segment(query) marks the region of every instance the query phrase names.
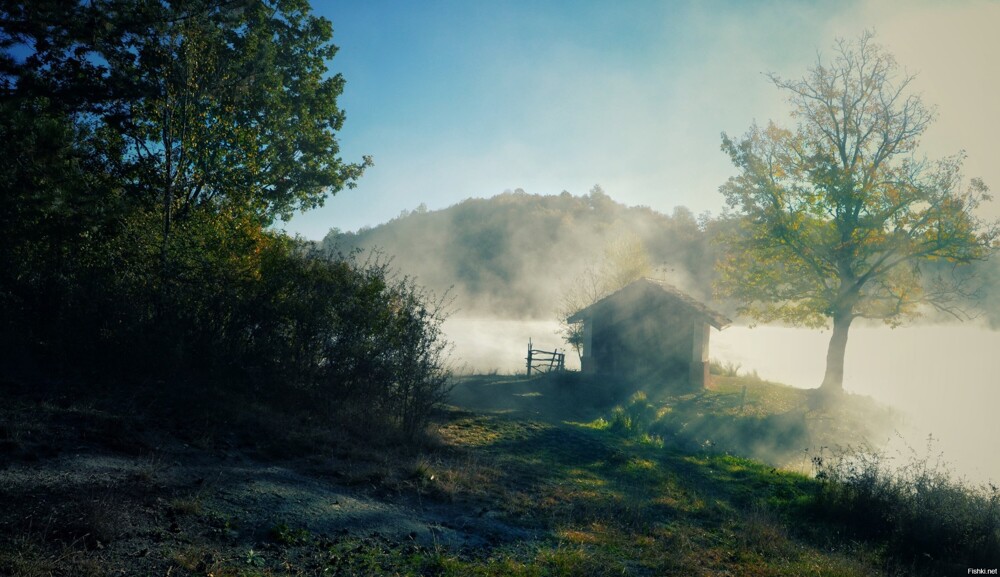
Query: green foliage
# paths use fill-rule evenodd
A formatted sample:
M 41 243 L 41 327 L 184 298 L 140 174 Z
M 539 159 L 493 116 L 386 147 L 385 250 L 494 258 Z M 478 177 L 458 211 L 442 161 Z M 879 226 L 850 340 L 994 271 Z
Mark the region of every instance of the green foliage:
M 375 257 L 361 264 L 316 254 L 277 261 L 279 268 L 267 277 L 278 286 L 272 286 L 253 309 L 257 319 L 273 319 L 274 324 L 258 333 L 265 339 L 278 338 L 266 348 L 273 348 L 273 364 L 280 369 L 280 376 L 298 384 L 317 401 L 345 414 L 349 421 L 371 433 L 387 426 L 410 435 L 417 433 L 436 404 L 443 400 L 448 388 L 444 364 L 447 344 L 442 340 L 443 303 L 434 300 L 407 278 L 395 278 L 388 262 Z M 288 296 L 274 301 L 273 294 Z
M 327 73 L 327 62 L 335 53 L 330 22 L 312 15 L 305 0 L 251 0 L 235 4 L 216 0 L 175 3 L 150 0 L 71 3 L 42 1 L 0 3 L 0 89 L 0 150 L 8 160 L 0 170 L 0 355 L 5 371 L 151 389 L 168 380 L 176 399 L 201 393 L 206 383 L 237 398 L 297 403 L 368 430 L 414 435 L 446 391 L 440 303 L 390 269 L 386 260 L 314 254 L 298 242 L 268 230 L 275 220 L 322 203 L 326 196 L 352 186 L 370 160 L 351 165 L 340 160 L 336 136 L 345 118 L 336 104 L 344 79 Z M 27 57 L 14 57 L 15 46 L 31 47 Z
M 245 559 L 245 564 L 254 567 L 263 567 L 266 563 L 265 559 L 260 553 L 251 548 L 247 552 Z
M 179 20 L 168 10 L 153 26 L 148 43 L 140 42 L 138 61 L 127 62 L 140 84 L 156 87 L 135 110 L 128 123 L 121 125 L 138 143 L 133 150 L 144 166 L 152 167 L 149 180 L 171 189 L 175 209 L 181 216 L 191 207 L 209 203 L 233 206 L 250 212 L 267 224 L 277 216 L 288 218 L 294 209 L 318 206 L 328 193 L 352 185 L 364 166 L 341 164 L 334 132 L 342 127 L 344 116 L 335 103 L 345 83 L 340 75 L 326 75 L 326 62 L 335 55 L 330 22 L 311 16 L 307 1 L 251 2 L 236 9 L 210 2 L 177 11 L 188 17 Z
M 275 542 L 282 545 L 293 546 L 306 544 L 313 540 L 312 534 L 306 528 L 291 528 L 285 522 L 280 522 L 272 527 L 269 531 L 269 537 Z
M 327 75 L 327 62 L 336 54 L 330 21 L 313 16 L 306 0 L 252 0 L 235 4 L 219 0 L 167 3 L 150 0 L 111 0 L 102 3 L 4 2 L 0 46 L 5 49 L 19 43 L 33 47 L 34 52 L 24 60 L 9 59 L 2 79 L 13 100 L 44 97 L 53 111 L 76 115 L 76 122 L 116 136 L 120 147 L 107 159 L 123 172 L 121 182 L 137 199 L 181 218 L 206 205 L 247 212 L 266 224 L 297 209 L 321 205 L 326 195 L 352 185 L 369 162 L 346 164 L 341 161 L 335 135 L 345 119 L 336 102 L 345 82 L 340 75 Z
M 627 405 L 613 407 L 610 418 L 606 421 L 606 428 L 611 431 L 628 437 L 643 438 L 647 433 L 650 426 L 656 419 L 656 407 L 648 402 L 645 392 L 641 391 L 634 394 Z

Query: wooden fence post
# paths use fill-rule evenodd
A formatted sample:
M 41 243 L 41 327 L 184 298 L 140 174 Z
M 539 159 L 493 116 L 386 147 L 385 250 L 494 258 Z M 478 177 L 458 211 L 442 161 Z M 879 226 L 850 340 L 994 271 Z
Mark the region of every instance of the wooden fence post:
M 529 337 L 529 341 L 527 357 L 527 376 L 531 377 L 532 363 L 532 342 Z

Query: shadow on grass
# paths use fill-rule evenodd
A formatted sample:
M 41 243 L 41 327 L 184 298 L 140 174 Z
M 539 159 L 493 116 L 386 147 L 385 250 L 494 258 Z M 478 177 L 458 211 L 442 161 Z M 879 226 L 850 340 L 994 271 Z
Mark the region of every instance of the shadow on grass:
M 505 411 L 531 418 L 555 422 L 567 420 L 586 421 L 595 419 L 638 389 L 636 385 L 623 380 L 599 379 L 576 372 L 567 371 L 528 377 L 521 375 L 500 376 L 496 375 L 469 376 L 456 379 L 455 385 L 451 392 L 450 402 L 467 409 L 483 411 Z
M 761 460 L 773 465 L 803 470 L 810 466 L 810 457 L 824 447 L 844 447 L 878 443 L 886 439 L 899 419 L 892 411 L 865 397 L 845 395 L 835 402 L 817 403 L 814 390 L 800 389 L 752 378 L 716 378 L 712 387 L 695 394 L 661 396 L 655 406 L 656 416 L 644 432 L 660 436 L 670 446 L 689 452 L 705 451 L 728 453 Z

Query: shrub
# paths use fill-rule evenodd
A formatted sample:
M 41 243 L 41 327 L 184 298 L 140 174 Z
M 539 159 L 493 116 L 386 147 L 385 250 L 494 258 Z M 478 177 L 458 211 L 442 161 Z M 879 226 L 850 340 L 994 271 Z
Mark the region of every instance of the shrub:
M 421 430 L 434 406 L 446 397 L 448 376 L 446 369 L 447 343 L 442 339 L 441 324 L 445 317 L 443 301 L 432 298 L 408 278 L 396 277 L 386 258 L 376 253 L 360 263 L 354 256 L 327 256 L 295 242 L 274 248 L 262 257 L 260 279 L 244 298 L 237 300 L 229 318 L 231 325 L 223 334 L 227 340 L 227 369 L 237 382 L 256 382 L 265 389 L 260 393 L 277 402 L 301 399 L 300 409 L 321 411 L 337 422 L 365 433 L 380 431 L 412 436 Z
M 219 212 L 196 212 L 176 225 L 165 259 L 159 250 L 156 214 L 135 210 L 116 228 L 76 249 L 81 255 L 63 269 L 57 287 L 25 267 L 16 284 L 0 284 L 0 341 L 6 345 L 0 352 L 5 367 L 32 366 L 37 378 L 96 382 L 127 395 L 144 391 L 167 403 L 221 397 L 219 405 L 235 412 L 243 401 L 260 400 L 298 410 L 323 410 L 332 422 L 373 430 L 415 436 L 447 391 L 446 346 L 440 328 L 445 316 L 443 302 L 428 295 L 410 279 L 397 277 L 383 256 L 376 254 L 361 262 L 353 255 L 328 256 L 312 250 L 310 245 L 267 230 L 247 217 Z M 15 294 L 32 298 L 5 298 Z
M 828 459 L 820 457 L 814 458 L 818 478 L 823 482 L 816 502 L 823 515 L 851 526 L 858 536 L 885 542 L 890 553 L 904 563 L 935 568 L 958 564 L 972 567 L 996 566 L 1000 561 L 1000 490 L 994 485 L 977 487 L 953 478 L 940 459 L 932 460 L 929 456 L 915 457 L 909 462 L 897 467 L 882 453 L 869 450 L 853 450 Z

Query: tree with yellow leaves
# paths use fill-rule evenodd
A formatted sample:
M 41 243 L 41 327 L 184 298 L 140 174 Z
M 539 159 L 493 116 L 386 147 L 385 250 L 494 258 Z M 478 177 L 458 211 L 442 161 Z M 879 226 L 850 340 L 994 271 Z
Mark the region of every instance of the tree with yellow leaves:
M 721 261 L 716 291 L 741 303 L 740 312 L 759 322 L 779 321 L 812 327 L 833 325 L 822 391 L 842 392 L 845 353 L 849 329 L 855 318 L 878 319 L 895 326 L 919 314 L 921 305 L 932 305 L 960 317 L 964 313 L 953 300 L 963 289 L 962 279 L 955 275 L 924 282 L 929 261 L 963 264 L 988 257 L 998 236 L 998 223 L 983 221 L 976 213 L 980 203 L 989 199 L 988 189 L 980 179 L 964 180 L 961 171 L 965 154 L 930 162 L 916 155 L 918 142 L 935 115 L 910 88 L 915 76 L 900 72 L 894 57 L 873 41 L 873 33 L 867 32 L 854 41 L 837 41 L 832 62 L 818 61 L 804 78 L 792 81 L 770 74 L 771 83 L 788 94 L 796 127 L 754 126 L 739 140 L 722 134 L 722 148 L 740 171 L 719 189 L 739 219 L 740 227 L 724 239 L 727 254 Z
M 651 274 L 652 268 L 649 258 L 640 238 L 633 234 L 626 232 L 611 240 L 604 248 L 603 257 L 598 266 L 589 266 L 562 295 L 562 300 L 558 313 L 560 328 L 559 332 L 567 343 L 573 348 L 582 360 L 583 350 L 583 323 L 570 323 L 567 319 L 576 313 L 637 280 Z M 594 189 L 600 191 L 599 186 Z

